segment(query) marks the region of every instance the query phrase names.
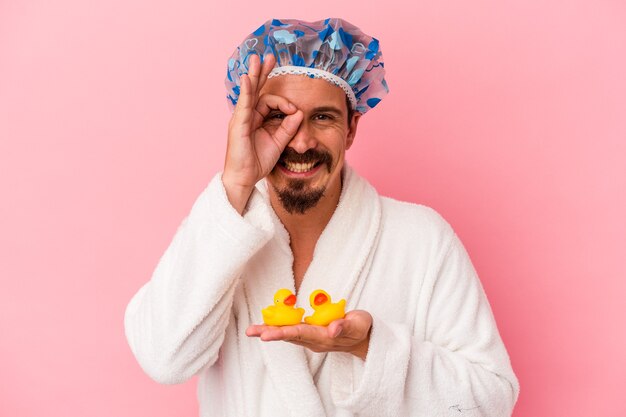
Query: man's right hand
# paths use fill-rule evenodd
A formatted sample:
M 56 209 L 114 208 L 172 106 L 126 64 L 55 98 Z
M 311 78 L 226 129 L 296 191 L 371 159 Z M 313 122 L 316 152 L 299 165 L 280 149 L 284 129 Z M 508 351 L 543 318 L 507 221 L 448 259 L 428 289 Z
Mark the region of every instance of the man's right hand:
M 283 97 L 267 94 L 259 94 L 275 64 L 275 58 L 271 54 L 266 56 L 262 67 L 258 55 L 251 55 L 249 61 L 249 72 L 240 77 L 240 95 L 229 125 L 227 150 L 222 180 L 230 203 L 241 215 L 257 182 L 268 175 L 274 167 L 283 151 L 296 133 L 303 118 L 303 113 Z M 279 127 L 268 130 L 264 128 L 265 119 L 271 111 L 277 111 L 285 115 Z

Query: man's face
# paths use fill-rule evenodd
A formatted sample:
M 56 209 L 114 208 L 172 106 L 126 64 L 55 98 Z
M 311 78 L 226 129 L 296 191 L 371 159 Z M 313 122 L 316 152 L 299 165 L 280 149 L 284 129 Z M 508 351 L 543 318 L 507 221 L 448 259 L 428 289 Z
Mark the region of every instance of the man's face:
M 356 114 L 348 122 L 348 110 L 345 93 L 339 88 L 323 80 L 300 75 L 285 75 L 268 79 L 261 92 L 285 97 L 305 114 L 296 134 L 287 146 L 276 165 L 267 178 L 268 182 L 283 206 L 289 213 L 304 213 L 310 208 L 316 206 L 322 198 L 333 196 L 338 197 L 341 191 L 341 170 L 344 164 L 345 152 L 352 144 L 360 114 Z M 283 113 L 278 110 L 269 113 L 264 122 L 264 128 L 271 134 L 278 128 L 284 117 Z

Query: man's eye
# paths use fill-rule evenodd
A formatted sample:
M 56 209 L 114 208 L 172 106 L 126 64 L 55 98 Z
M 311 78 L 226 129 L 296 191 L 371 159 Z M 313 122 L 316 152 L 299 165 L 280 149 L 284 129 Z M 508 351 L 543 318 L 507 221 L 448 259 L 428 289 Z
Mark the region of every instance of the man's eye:
M 333 120 L 333 118 L 331 115 L 323 113 L 315 115 L 315 119 L 318 120 L 325 121 L 329 120 Z
M 272 112 L 274 113 L 270 113 L 265 119 L 266 123 L 267 122 L 275 120 L 282 120 L 284 119 L 286 115 L 284 113 L 280 112 Z

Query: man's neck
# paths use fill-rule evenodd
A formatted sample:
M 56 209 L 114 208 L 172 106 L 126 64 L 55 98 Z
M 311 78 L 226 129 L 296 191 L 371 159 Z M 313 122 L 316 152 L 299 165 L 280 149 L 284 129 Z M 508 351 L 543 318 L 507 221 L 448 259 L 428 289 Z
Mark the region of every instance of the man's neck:
M 312 261 L 315 247 L 319 238 L 332 217 L 337 207 L 341 192 L 341 184 L 337 190 L 326 190 L 323 196 L 316 206 L 306 211 L 305 214 L 293 214 L 286 211 L 280 202 L 277 195 L 270 190 L 270 202 L 277 215 L 289 234 L 290 238 L 290 245 L 293 255 L 293 271 L 296 291 L 299 291 L 300 285 L 309 266 Z
M 341 185 L 339 188 L 334 190 L 326 190 L 323 196 L 315 206 L 309 209 L 303 214 L 287 212 L 280 202 L 277 194 L 270 189 L 270 201 L 272 206 L 278 217 L 289 233 L 291 241 L 302 241 L 317 240 L 330 220 L 338 204 L 341 192 Z

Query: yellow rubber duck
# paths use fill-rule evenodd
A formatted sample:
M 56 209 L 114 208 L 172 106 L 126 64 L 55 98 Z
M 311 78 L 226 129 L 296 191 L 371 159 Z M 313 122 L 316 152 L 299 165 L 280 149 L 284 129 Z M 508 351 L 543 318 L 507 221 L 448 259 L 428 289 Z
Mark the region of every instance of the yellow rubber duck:
M 273 326 L 283 326 L 300 324 L 305 311 L 303 308 L 295 308 L 296 297 L 289 289 L 279 289 L 274 296 L 274 304 L 262 310 L 263 319 L 265 324 Z
M 330 295 L 323 290 L 319 289 L 312 292 L 310 296 L 310 304 L 314 311 L 313 315 L 304 318 L 306 324 L 325 326 L 335 320 L 340 319 L 345 317 L 345 307 L 346 301 L 343 299 L 336 303 L 332 303 Z

